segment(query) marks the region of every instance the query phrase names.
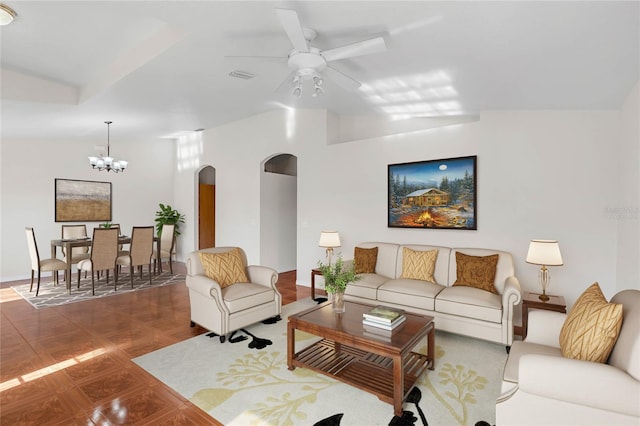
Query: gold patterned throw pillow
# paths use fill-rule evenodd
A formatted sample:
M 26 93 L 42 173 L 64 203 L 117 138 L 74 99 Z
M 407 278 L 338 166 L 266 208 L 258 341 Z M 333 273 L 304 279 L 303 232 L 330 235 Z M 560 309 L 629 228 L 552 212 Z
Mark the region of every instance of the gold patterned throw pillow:
M 435 269 L 435 264 L 438 253 L 437 249 L 426 251 L 416 251 L 403 246 L 403 258 L 402 273 L 400 278 L 409 279 L 421 280 L 435 283 L 434 273 Z
M 221 253 L 216 253 L 198 252 L 206 276 L 216 281 L 223 288 L 239 282 L 248 282 L 248 278 L 245 271 L 245 267 L 243 263 L 241 253 L 239 248 L 235 248 L 227 252 Z
M 559 339 L 560 346 L 563 356 L 569 358 L 602 363 L 606 362 L 616 342 L 622 323 L 623 305 L 607 302 L 597 282 L 589 287 L 578 299 L 570 310 L 562 327 Z
M 377 260 L 378 248 L 379 247 L 375 247 L 367 249 L 358 247 L 355 247 L 354 254 L 354 270 L 356 274 L 369 273 L 375 273 L 375 268 Z
M 499 294 L 494 285 L 497 263 L 499 258 L 498 254 L 486 256 L 476 256 L 466 255 L 456 251 L 456 265 L 457 277 L 452 286 L 468 286 L 488 291 L 495 294 Z

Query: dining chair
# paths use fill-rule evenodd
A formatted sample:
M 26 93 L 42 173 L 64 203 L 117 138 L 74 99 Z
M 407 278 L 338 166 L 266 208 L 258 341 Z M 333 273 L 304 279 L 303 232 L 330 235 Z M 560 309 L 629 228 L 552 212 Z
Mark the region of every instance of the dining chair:
M 61 225 L 62 234 L 61 232 L 62 239 L 68 239 L 87 238 L 87 229 L 86 225 Z M 71 262 L 72 265 L 76 264 L 82 260 L 90 258 L 89 247 L 73 247 L 71 250 L 71 255 L 69 258 L 63 246 L 62 251 L 64 262 Z
M 129 250 L 124 250 L 124 244 L 119 244 L 118 247 L 118 256 L 123 256 L 129 254 Z M 120 226 L 120 224 L 111 224 L 110 228 L 113 229 L 118 229 L 118 236 L 122 235 L 122 230 Z
M 118 256 L 122 256 L 130 254 L 127 250 L 124 250 L 124 245 L 122 244 L 118 244 Z M 120 224 L 116 223 L 110 223 L 108 228 L 105 229 L 117 229 L 118 231 L 118 236 L 122 235 Z M 97 271 L 97 278 L 100 279 L 100 271 Z
M 174 250 L 175 242 L 175 225 L 171 224 L 164 224 L 161 231 L 160 238 L 160 253 L 157 253 L 157 250 L 154 249 L 153 255 L 154 263 L 154 270 L 161 270 L 162 268 L 160 264 L 163 259 L 168 258 L 168 261 L 171 274 L 173 274 L 172 265 L 172 255 Z
M 25 229 L 31 261 L 31 278 L 30 293 L 32 290 L 34 279 L 34 272 L 37 272 L 37 283 L 36 296 L 38 296 L 41 279 L 41 272 L 47 272 L 51 271 L 53 275 L 54 286 L 58 284 L 58 271 L 62 270 L 66 272 L 67 264 L 63 260 L 50 258 L 41 260 L 39 254 L 36 241 L 34 229 L 31 227 L 26 227 Z
M 133 283 L 134 267 L 137 266 L 140 274 L 140 278 L 142 278 L 142 267 L 147 264 L 149 275 L 149 283 L 152 284 L 152 265 L 154 226 L 135 227 L 135 225 L 132 229 L 130 249 L 127 255 L 118 255 L 116 262 L 117 267 L 126 266 L 130 266 L 130 276 L 131 286 L 133 289 Z
M 115 273 L 116 265 L 116 261 L 118 254 L 118 240 L 119 230 L 116 228 L 94 228 L 93 235 L 90 258 L 83 260 L 78 263 L 78 282 L 77 287 L 80 288 L 80 275 L 81 271 L 91 272 L 92 290 L 92 294 L 95 295 L 95 277 L 94 272 L 106 270 L 106 282 L 109 283 L 109 270 L 114 269 L 114 290 L 117 290 L 117 273 Z

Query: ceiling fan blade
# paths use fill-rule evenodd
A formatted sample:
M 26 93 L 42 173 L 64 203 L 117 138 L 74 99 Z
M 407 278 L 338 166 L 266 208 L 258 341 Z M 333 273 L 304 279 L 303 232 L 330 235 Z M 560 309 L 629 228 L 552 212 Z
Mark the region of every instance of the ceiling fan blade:
M 295 50 L 303 52 L 308 52 L 309 48 L 300 22 L 298 16 L 297 12 L 293 10 L 276 8 L 275 10 L 282 25 Z
M 383 36 L 340 47 L 327 50 L 320 53 L 327 61 L 331 61 L 376 53 L 382 52 L 386 50 L 386 44 Z
M 278 56 L 261 56 L 241 55 L 228 55 L 223 57 L 226 59 L 246 59 L 267 60 L 285 61 L 289 58 L 288 57 Z
M 326 67 L 322 73 L 328 78 L 340 86 L 350 91 L 357 90 L 361 85 L 361 83 L 354 79 L 335 69 L 331 67 Z

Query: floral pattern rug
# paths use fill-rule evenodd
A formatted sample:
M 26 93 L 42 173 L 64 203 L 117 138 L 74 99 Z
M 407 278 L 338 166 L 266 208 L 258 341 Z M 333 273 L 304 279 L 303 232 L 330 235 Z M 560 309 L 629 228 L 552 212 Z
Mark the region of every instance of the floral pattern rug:
M 286 363 L 286 330 L 287 316 L 312 306 L 316 302 L 306 299 L 283 307 L 283 320 L 273 324 L 257 324 L 247 328 L 252 335 L 271 340 L 272 344 L 260 349 L 251 349 L 247 343 L 250 339 L 234 343 L 221 343 L 218 337 L 199 336 L 134 359 L 137 364 L 225 425 L 312 425 L 336 414 L 343 414 L 341 425 L 387 425 L 394 420 L 393 407 L 369 393 L 304 368 L 288 371 Z M 495 400 L 499 393 L 501 375 L 507 356 L 504 346 L 437 331 L 435 370 L 424 373 L 417 383 L 422 397 L 418 404 L 430 425 L 474 425 L 480 421 L 495 423 Z M 318 337 L 296 331 L 296 351 L 315 342 Z M 415 404 L 406 401 L 403 409 L 413 412 L 415 425 L 422 424 Z M 413 350 L 426 353 L 426 339 Z

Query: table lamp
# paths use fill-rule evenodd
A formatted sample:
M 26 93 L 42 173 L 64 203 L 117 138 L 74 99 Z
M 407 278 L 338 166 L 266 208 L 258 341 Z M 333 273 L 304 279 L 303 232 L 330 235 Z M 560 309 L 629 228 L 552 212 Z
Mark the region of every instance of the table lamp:
M 547 266 L 559 266 L 563 265 L 563 262 L 559 247 L 558 241 L 554 240 L 531 240 L 526 258 L 526 262 L 531 264 L 542 265 L 539 272 L 539 282 L 542 288 L 542 293 L 539 297 L 540 300 L 545 301 L 549 301 L 549 296 L 546 295 L 546 290 L 549 284 L 550 278 L 548 271 Z
M 341 245 L 340 239 L 339 235 L 337 231 L 321 231 L 319 243 L 319 247 L 326 247 L 326 253 L 329 265 L 331 262 L 331 258 L 333 254 L 334 247 L 340 247 Z

